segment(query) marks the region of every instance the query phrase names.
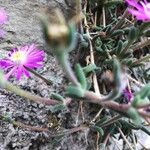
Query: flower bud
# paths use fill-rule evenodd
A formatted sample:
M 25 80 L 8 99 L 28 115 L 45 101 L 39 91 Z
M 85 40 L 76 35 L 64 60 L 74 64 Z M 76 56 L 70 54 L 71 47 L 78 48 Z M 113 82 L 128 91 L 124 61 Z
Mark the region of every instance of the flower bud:
M 57 24 L 53 24 L 55 25 L 49 25 L 47 31 L 47 42 L 51 45 L 49 46 L 55 47 L 59 46 L 60 47 L 66 47 L 68 43 L 69 30 L 67 25 L 63 25 L 59 24 L 61 25 Z
M 75 39 L 75 27 L 73 23 L 67 24 L 65 19 L 61 12 L 59 10 L 55 10 L 55 17 L 53 16 L 52 18 L 54 19 L 50 19 L 51 16 L 45 15 L 41 17 L 41 19 L 43 26 L 44 36 L 46 40 L 46 41 L 49 45 L 54 51 L 53 51 L 54 53 L 59 52 L 65 49 L 70 51 L 71 47 L 75 45 L 74 39 Z

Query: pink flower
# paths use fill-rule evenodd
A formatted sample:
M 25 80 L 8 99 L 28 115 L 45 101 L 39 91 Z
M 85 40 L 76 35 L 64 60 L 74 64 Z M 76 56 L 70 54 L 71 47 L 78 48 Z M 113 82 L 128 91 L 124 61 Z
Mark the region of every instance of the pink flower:
M 7 14 L 3 8 L 0 8 L 0 26 L 1 28 L 3 24 L 5 24 L 8 19 L 8 18 Z M 5 32 L 4 33 L 3 29 L 0 29 L 0 38 L 2 38 L 4 36 Z
M 150 3 L 148 2 L 147 1 L 147 0 L 142 1 L 138 2 L 136 1 L 138 0 L 126 0 L 126 1 L 130 6 L 135 7 L 133 9 L 131 8 L 128 9 L 129 12 L 137 18 L 137 20 L 148 21 L 150 21 Z
M 123 90 L 123 95 L 127 100 L 129 103 L 133 97 L 133 94 L 129 91 L 130 90 L 126 88 L 126 89 Z
M 4 24 L 4 22 L 5 24 L 8 19 L 8 17 L 6 11 L 2 8 L 0 8 L 0 25 Z
M 44 51 L 40 50 L 37 49 L 34 43 L 30 45 L 20 46 L 20 47 L 12 49 L 13 50 L 9 53 L 7 58 L 0 60 L 0 68 L 4 69 L 7 73 L 5 76 L 7 80 L 11 75 L 16 77 L 17 80 L 21 79 L 20 78 L 23 74 L 27 77 L 29 77 L 30 76 L 28 71 L 27 71 L 25 67 L 32 69 L 41 67 L 43 63 L 44 57 Z

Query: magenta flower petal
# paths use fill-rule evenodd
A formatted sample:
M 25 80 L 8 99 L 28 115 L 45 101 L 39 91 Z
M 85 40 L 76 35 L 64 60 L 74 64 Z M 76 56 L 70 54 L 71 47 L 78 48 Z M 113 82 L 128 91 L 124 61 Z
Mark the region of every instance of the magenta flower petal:
M 147 0 L 141 1 L 139 3 L 135 0 L 127 0 L 125 1 L 129 4 L 127 5 L 134 7 L 129 9 L 128 8 L 129 13 L 130 13 L 138 19 L 136 20 L 149 21 L 150 21 L 150 2 L 147 2 Z
M 0 8 L 0 25 L 4 24 L 4 22 L 5 24 L 8 19 L 8 17 L 6 11 L 2 8 Z
M 127 100 L 129 103 L 133 97 L 133 95 L 127 88 L 123 90 L 123 95 Z
M 23 72 L 22 71 L 22 66 L 19 66 L 17 69 L 16 79 L 19 80 Z
M 28 71 L 24 68 L 22 70 L 26 77 L 30 77 L 30 75 Z
M 137 20 L 147 20 L 147 16 L 146 18 L 145 15 L 136 10 L 130 9 L 127 10 L 133 15 L 136 16 Z
M 142 11 L 143 9 L 143 8 L 139 3 L 138 5 L 137 1 L 133 0 L 126 0 L 127 3 L 131 6 L 135 7 L 137 9 Z
M 13 50 L 9 53 L 7 58 L 0 60 L 0 68 L 4 69 L 8 73 L 5 75 L 7 80 L 11 75 L 16 77 L 17 80 L 19 80 L 23 74 L 24 75 L 27 77 L 31 76 L 30 75 L 29 72 L 24 68 L 27 67 L 31 69 L 38 68 L 42 67 L 44 59 L 44 51 L 40 50 L 37 49 L 35 45 L 36 44 L 30 44 L 32 45 L 27 45 L 12 49 Z

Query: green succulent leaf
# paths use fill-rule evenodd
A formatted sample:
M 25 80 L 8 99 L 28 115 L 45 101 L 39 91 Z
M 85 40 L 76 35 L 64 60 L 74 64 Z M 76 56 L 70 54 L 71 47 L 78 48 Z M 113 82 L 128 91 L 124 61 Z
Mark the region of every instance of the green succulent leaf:
M 117 55 L 119 55 L 120 54 L 122 49 L 123 49 L 123 44 L 122 40 L 119 40 L 118 44 L 117 45 L 116 50 L 115 50 Z
M 79 82 L 80 82 L 82 88 L 85 89 L 87 88 L 87 82 L 84 71 L 83 71 L 82 67 L 78 64 L 76 64 L 75 67 L 75 72 Z
M 104 5 L 105 7 L 109 7 L 120 4 L 123 4 L 123 1 L 121 0 L 110 0 L 112 1 L 106 0 L 108 1 L 105 1 Z
M 104 117 L 97 121 L 95 125 L 97 126 L 101 126 L 101 124 L 103 124 L 108 118 L 109 117 L 105 116 Z
M 117 88 L 117 89 L 123 86 L 120 85 L 122 85 L 121 72 L 120 64 L 117 59 L 114 59 L 114 66 L 113 64 L 114 68 L 113 70 L 114 74 L 114 79 L 115 85 Z
M 124 34 L 124 30 L 120 29 L 116 30 L 110 35 L 112 37 Z
M 52 92 L 51 94 L 51 98 L 56 100 L 61 101 L 62 101 L 63 103 L 64 99 L 60 94 Z
M 140 92 L 137 93 L 132 103 L 133 106 L 135 107 L 139 105 L 149 104 L 150 102 L 149 98 L 147 97 L 150 96 L 150 84 L 147 84 L 146 86 L 142 88 Z
M 99 132 L 99 133 L 102 137 L 104 134 L 104 132 L 102 128 L 98 126 L 94 125 L 90 127 L 92 128 L 91 129 L 95 131 Z
M 141 124 L 141 119 L 136 109 L 132 107 L 130 107 L 127 112 L 127 115 L 132 119 L 135 124 Z
M 139 30 L 141 35 L 146 29 L 148 29 L 150 26 L 150 22 L 144 22 L 140 25 Z
M 102 69 L 98 68 L 95 64 L 91 64 L 87 65 L 87 66 L 83 68 L 83 70 L 86 76 L 87 74 L 88 76 L 88 74 L 97 70 L 101 71 L 100 70 Z
M 67 109 L 67 107 L 62 104 L 58 104 L 54 106 L 49 106 L 49 110 L 53 113 L 54 113 Z
M 68 86 L 66 90 L 66 95 L 69 95 L 70 97 L 83 98 L 84 96 L 84 91 L 81 87 L 69 86 Z
M 145 31 L 143 34 L 145 35 L 143 36 L 150 37 L 150 30 Z
M 132 26 L 129 32 L 128 37 L 129 42 L 134 42 L 137 38 L 139 34 L 139 32 L 137 28 L 133 27 Z

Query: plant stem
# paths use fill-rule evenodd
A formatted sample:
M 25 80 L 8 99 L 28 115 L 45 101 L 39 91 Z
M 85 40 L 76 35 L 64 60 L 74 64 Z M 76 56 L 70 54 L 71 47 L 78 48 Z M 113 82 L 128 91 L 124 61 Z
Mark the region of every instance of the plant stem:
M 108 34 L 107 32 L 107 36 L 109 33 L 113 33 L 116 29 L 120 28 L 123 24 L 125 19 L 128 15 L 128 10 L 126 9 L 123 14 L 121 18 L 117 23 L 112 29 L 111 32 L 110 30 Z
M 27 92 L 21 89 L 6 81 L 5 84 L 4 88 L 7 90 L 12 92 L 20 96 L 28 99 L 35 102 L 40 104 L 40 103 L 48 105 L 53 105 L 58 104 L 58 101 L 52 100 L 53 99 L 43 98 L 39 96 L 35 95 L 34 95 L 29 92 Z
M 48 128 L 35 127 L 33 126 L 27 125 L 17 121 L 12 120 L 14 119 L 8 118 L 8 117 L 1 114 L 0 115 L 0 119 L 4 121 L 8 122 L 14 125 L 15 126 L 28 129 L 29 130 L 39 132 L 48 132 L 49 131 Z
M 86 28 L 86 34 L 88 35 L 90 50 L 90 54 L 91 64 L 95 64 L 94 53 L 94 52 L 93 48 L 90 34 L 88 25 L 86 17 L 84 19 L 84 24 Z M 94 89 L 97 95 L 98 94 L 100 96 L 101 96 L 98 84 L 96 73 L 93 73 L 92 79 L 93 78 Z M 84 8 L 84 13 L 86 13 L 87 6 L 87 2 L 86 1 Z
M 146 56 L 139 59 L 135 61 L 134 61 L 132 65 L 136 65 L 140 63 L 145 61 L 149 61 L 150 63 L 150 55 L 149 54 L 147 55 Z
M 132 104 L 118 104 L 117 102 L 111 101 L 103 101 L 103 98 L 101 98 L 93 92 L 89 91 L 85 91 L 85 94 L 84 95 L 87 100 L 85 101 L 93 103 L 98 104 L 106 108 L 113 109 L 114 110 L 123 112 L 129 109 L 131 105 Z
M 116 122 L 117 121 L 123 117 L 119 115 L 117 115 L 115 116 L 109 120 L 100 125 L 101 127 L 105 127 L 111 124 Z
M 27 70 L 42 80 L 48 85 L 51 85 L 52 83 L 53 82 L 45 78 L 38 73 L 31 69 L 25 66 L 24 66 L 26 70 Z
M 39 132 L 48 132 L 49 131 L 48 128 L 44 128 L 38 127 L 27 125 L 17 121 L 13 121 L 12 124 L 15 126 L 28 129 L 29 130 Z
M 130 48 L 134 49 L 132 50 L 135 51 L 144 47 L 150 45 L 150 39 L 147 40 L 143 42 L 137 43 L 139 44 L 134 45 Z
M 107 134 L 103 142 L 105 146 L 105 149 L 107 144 L 107 143 L 110 137 L 110 133 L 107 133 Z
M 49 132 L 49 129 L 47 128 L 34 127 L 34 126 L 27 125 L 17 121 L 15 121 L 12 119 L 5 116 L 1 114 L 0 115 L 0 119 L 10 123 L 14 125 L 15 126 L 16 126 L 28 129 L 29 130 L 39 132 Z M 50 137 L 54 137 L 59 136 L 66 134 L 71 134 L 81 130 L 85 130 L 89 129 L 89 127 L 84 125 L 81 125 L 81 126 L 70 129 L 68 129 L 65 131 L 60 132 L 56 134 L 50 135 Z
M 100 115 L 103 110 L 103 109 L 102 107 L 91 121 L 90 123 L 95 122 Z
M 129 142 L 120 128 L 118 128 L 119 131 L 122 137 L 128 146 L 130 150 L 134 150 L 131 146 Z
M 132 132 L 132 136 L 134 145 L 135 150 L 137 150 L 136 141 L 135 135 L 133 131 L 130 132 Z
M 122 51 L 121 53 L 125 54 L 128 50 L 128 49 L 132 44 L 134 41 L 128 41 L 127 45 L 125 47 Z
M 150 113 L 143 110 L 138 110 L 138 112 L 142 117 L 146 117 L 150 118 Z
M 136 107 L 139 109 L 143 108 L 142 109 L 150 108 L 148 107 L 150 107 L 150 103 L 147 104 L 139 105 Z
M 60 64 L 63 68 L 63 69 L 71 82 L 76 86 L 80 86 L 80 84 L 77 79 L 74 73 L 68 60 L 68 54 L 64 52 L 63 52 L 60 54 L 56 55 L 58 60 Z
M 3 76 L 4 75 L 1 75 L 0 82 L 0 86 L 5 89 L 14 93 L 22 97 L 27 98 L 27 99 L 35 102 L 40 104 L 41 103 L 47 105 L 54 105 L 59 103 L 58 101 L 46 98 L 43 98 L 39 96 L 35 95 L 31 94 L 33 93 L 27 92 L 21 89 L 16 86 L 15 86 L 9 82 L 4 79 Z
M 136 84 L 141 87 L 144 87 L 144 84 L 140 83 L 140 82 L 133 78 L 129 75 L 127 75 L 128 79 Z

